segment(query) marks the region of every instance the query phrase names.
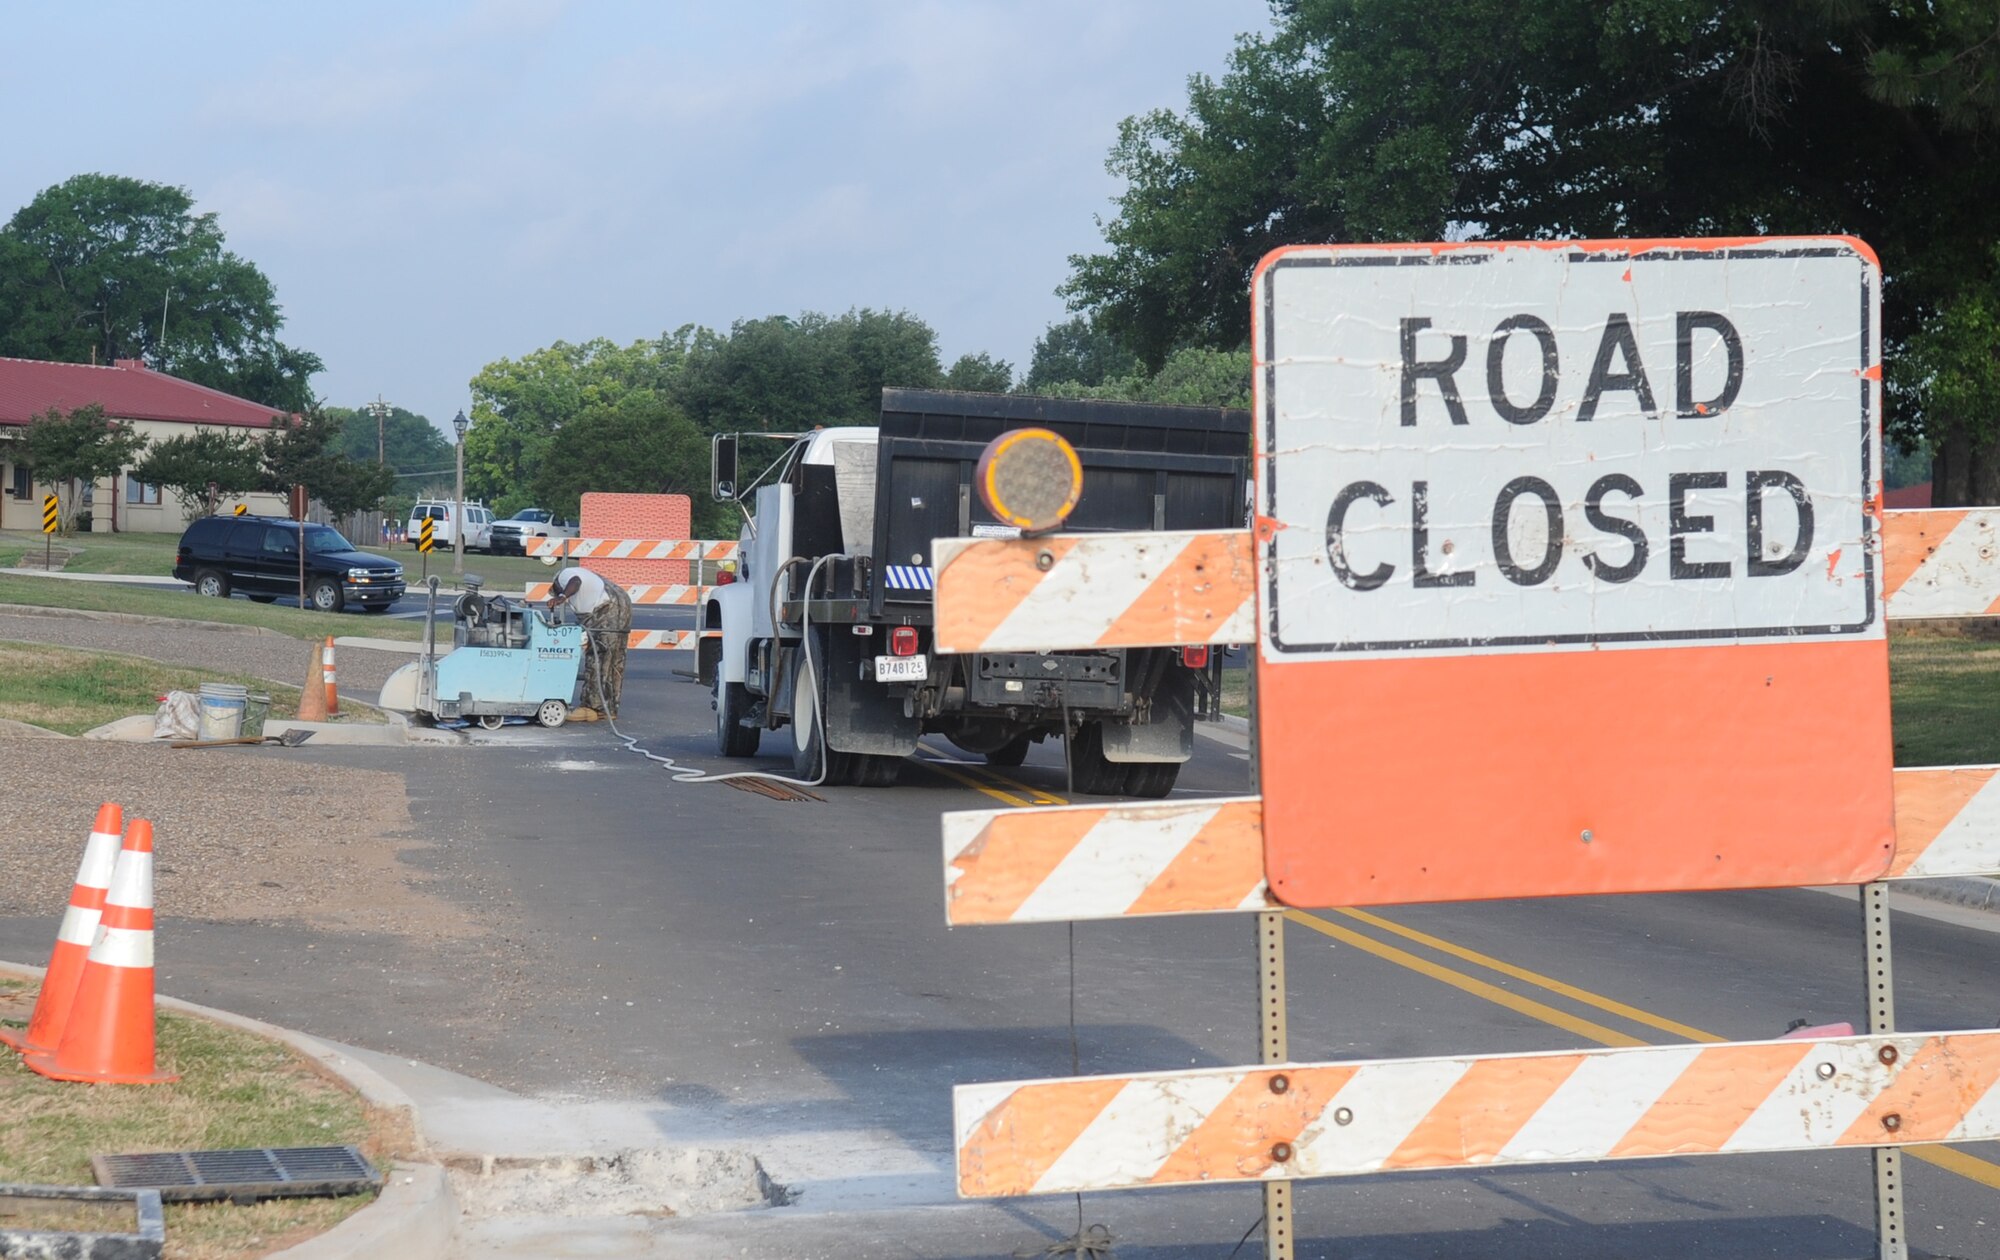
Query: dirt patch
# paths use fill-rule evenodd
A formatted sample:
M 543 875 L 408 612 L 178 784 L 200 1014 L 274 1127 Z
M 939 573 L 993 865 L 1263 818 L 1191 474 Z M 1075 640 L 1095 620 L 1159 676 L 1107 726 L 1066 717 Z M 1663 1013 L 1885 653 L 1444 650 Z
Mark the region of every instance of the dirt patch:
M 758 1159 L 746 1152 L 720 1149 L 681 1148 L 638 1148 L 603 1156 L 536 1159 L 459 1159 L 447 1161 L 454 1192 L 468 1220 L 510 1214 L 572 1217 L 634 1215 L 665 1218 L 782 1205 L 792 1201 L 792 1193 L 769 1178 Z
M 424 889 L 428 877 L 399 858 L 420 845 L 406 837 L 411 824 L 404 781 L 396 774 L 313 764 L 278 750 L 226 750 L 231 756 L 170 750 L 162 746 L 23 738 L 0 732 L 0 758 L 10 790 L 0 794 L 0 913 L 59 916 L 68 898 L 83 844 L 99 805 L 108 799 L 154 824 L 156 848 L 156 903 L 167 925 L 175 918 L 229 921 L 298 922 L 319 928 L 393 933 L 425 940 L 473 936 L 480 930 L 468 914 Z

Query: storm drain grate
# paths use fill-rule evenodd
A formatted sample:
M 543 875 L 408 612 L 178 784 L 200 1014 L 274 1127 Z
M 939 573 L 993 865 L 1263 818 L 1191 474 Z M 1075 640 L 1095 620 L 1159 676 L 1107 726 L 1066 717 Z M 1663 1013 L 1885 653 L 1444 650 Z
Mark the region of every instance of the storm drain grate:
M 174 1202 L 228 1199 L 239 1202 L 278 1197 L 331 1196 L 367 1192 L 380 1187 L 380 1175 L 353 1145 L 295 1148 L 257 1148 L 129 1154 L 92 1155 L 92 1164 L 98 1183 L 105 1187 L 157 1189 L 163 1201 Z

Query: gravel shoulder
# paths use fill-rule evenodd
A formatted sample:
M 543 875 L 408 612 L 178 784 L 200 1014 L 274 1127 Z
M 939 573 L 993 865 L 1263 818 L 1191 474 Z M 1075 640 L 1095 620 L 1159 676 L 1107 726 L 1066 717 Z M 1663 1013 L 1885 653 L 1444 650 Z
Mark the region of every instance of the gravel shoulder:
M 160 745 L 25 738 L 0 733 L 0 759 L 16 789 L 0 795 L 0 914 L 61 916 L 85 837 L 99 804 L 109 800 L 154 823 L 157 848 L 156 901 L 165 914 L 202 920 L 299 922 L 315 927 L 455 938 L 477 931 L 467 914 L 422 888 L 428 877 L 402 859 L 422 844 L 407 838 L 411 822 L 403 778 L 397 773 L 328 766 L 279 748 L 183 752 Z
M 310 660 L 317 660 L 318 646 L 278 636 L 208 629 L 193 625 L 168 627 L 55 615 L 9 613 L 0 608 L 0 640 L 41 643 L 140 656 L 173 664 L 231 673 L 242 673 L 295 687 L 303 683 Z M 338 651 L 339 685 L 374 694 L 396 668 L 412 659 L 407 653 L 385 652 L 347 646 Z

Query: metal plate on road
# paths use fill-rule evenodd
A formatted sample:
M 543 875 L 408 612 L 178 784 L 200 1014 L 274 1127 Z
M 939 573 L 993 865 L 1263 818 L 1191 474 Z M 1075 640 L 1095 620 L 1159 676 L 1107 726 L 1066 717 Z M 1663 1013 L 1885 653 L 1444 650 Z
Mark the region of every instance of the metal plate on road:
M 1261 563 L 1259 752 L 1269 881 L 1280 900 L 1306 906 L 1866 881 L 1883 872 L 1892 849 L 1889 717 L 1879 555 L 1879 268 L 1864 244 L 1845 239 L 1298 247 L 1267 257 L 1255 278 Z

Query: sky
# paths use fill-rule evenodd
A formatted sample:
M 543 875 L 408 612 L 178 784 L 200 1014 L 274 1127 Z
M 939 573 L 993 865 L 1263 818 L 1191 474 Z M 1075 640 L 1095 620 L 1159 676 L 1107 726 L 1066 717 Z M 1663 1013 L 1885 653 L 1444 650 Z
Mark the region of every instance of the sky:
M 1067 256 L 1096 249 L 1120 185 L 1103 167 L 1122 118 L 1185 104 L 1188 76 L 1221 73 L 1237 33 L 1269 29 L 1266 0 L 838 0 L 694 4 L 486 0 L 404 3 L 93 5 L 87 31 L 69 5 L 7 6 L 8 43 L 51 55 L 12 58 L 0 98 L 18 120 L 0 164 L 0 216 L 71 175 L 95 170 L 182 186 L 217 217 L 230 247 L 272 278 L 288 323 L 281 337 L 326 360 L 313 388 L 328 403 L 351 406 L 379 395 L 443 424 L 469 401 L 467 382 L 486 363 L 563 340 L 648 338 L 684 325 L 863 307 L 911 311 L 937 329 L 943 362 L 983 350 L 1024 370 L 1035 338 L 1069 314 L 1053 291 L 1068 276 Z

